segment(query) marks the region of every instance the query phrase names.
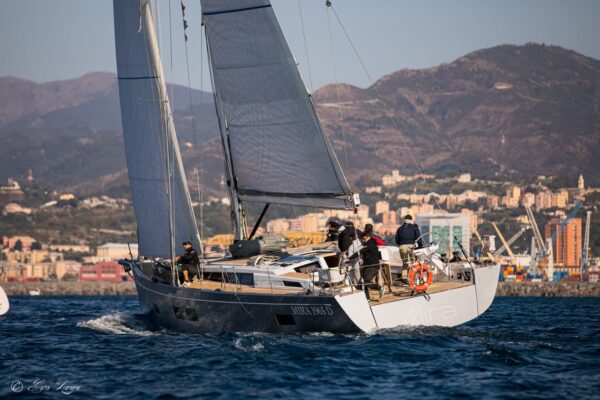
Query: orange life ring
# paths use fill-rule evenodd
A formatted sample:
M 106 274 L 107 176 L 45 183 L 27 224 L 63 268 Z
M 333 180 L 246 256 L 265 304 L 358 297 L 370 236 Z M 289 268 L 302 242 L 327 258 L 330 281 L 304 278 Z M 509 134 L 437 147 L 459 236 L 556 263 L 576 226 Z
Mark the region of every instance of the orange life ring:
M 430 269 L 426 264 L 421 264 L 420 262 L 416 262 L 412 267 L 409 272 L 408 280 L 410 285 L 414 291 L 421 292 L 425 291 L 432 282 L 433 275 Z M 423 277 L 424 273 L 426 273 L 426 278 Z

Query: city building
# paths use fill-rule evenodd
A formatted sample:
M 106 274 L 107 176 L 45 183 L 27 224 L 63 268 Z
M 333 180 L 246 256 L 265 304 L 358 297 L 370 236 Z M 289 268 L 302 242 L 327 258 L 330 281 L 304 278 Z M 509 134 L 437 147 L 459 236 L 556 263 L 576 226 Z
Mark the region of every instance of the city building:
M 0 185 L 0 200 L 7 201 L 12 201 L 21 199 L 24 197 L 24 193 L 21 188 L 18 182 L 12 178 L 8 178 L 7 185 Z
M 3 246 L 7 247 L 10 250 L 14 250 L 15 246 L 20 242 L 21 251 L 30 249 L 32 244 L 38 242 L 34 238 L 24 235 L 17 236 L 13 236 L 9 238 L 3 239 Z
M 51 244 L 53 245 L 48 245 L 48 248 L 54 251 L 63 253 L 66 252 L 89 253 L 90 253 L 90 249 L 89 245 L 73 244 Z
M 85 282 L 97 281 L 118 282 L 131 280 L 130 276 L 124 272 L 123 268 L 116 262 L 112 261 L 113 262 L 101 262 L 91 265 L 82 265 L 80 269 L 80 281 Z
M 371 186 L 365 188 L 365 193 L 370 194 L 376 193 L 378 194 L 382 192 L 382 187 L 380 186 Z
M 537 211 L 553 207 L 552 206 L 552 192 L 548 191 L 541 191 L 536 194 L 535 199 L 535 207 Z
M 377 201 L 375 205 L 375 214 L 378 215 L 383 213 L 389 211 L 390 207 L 388 202 L 384 200 L 380 200 L 382 201 Z
M 9 264 L 9 268 L 6 268 L 5 280 L 9 281 L 16 281 L 20 282 L 48 280 L 78 280 L 80 271 L 81 264 L 77 262 L 68 260 L 58 260 L 60 261 L 49 262 L 19 263 Z
M 130 249 L 133 256 L 136 257 L 138 253 L 138 245 L 134 243 L 130 244 L 124 243 L 107 243 L 98 247 L 96 255 L 99 260 L 117 260 L 130 257 Z
M 454 251 L 460 251 L 459 241 L 467 253 L 470 251 L 471 223 L 469 215 L 456 213 L 441 213 L 437 214 L 416 214 L 416 222 L 419 226 L 424 239 L 427 242 L 440 241 L 439 253 L 450 253 Z
M 392 170 L 392 174 L 390 175 L 384 175 L 382 178 L 382 185 L 385 186 L 393 186 L 398 184 L 409 179 L 407 177 L 399 174 L 399 170 Z
M 488 197 L 487 195 L 486 202 L 487 206 L 491 208 L 498 208 L 499 204 L 500 204 L 500 200 L 499 196 L 493 195 L 489 195 Z
M 34 211 L 30 208 L 21 206 L 20 204 L 16 203 L 9 203 L 4 206 L 3 213 L 3 215 L 14 214 L 24 214 L 29 215 Z
M 504 205 L 508 208 L 515 208 L 519 206 L 519 204 L 521 196 L 521 191 L 520 187 L 516 186 L 512 186 L 508 188 L 506 192 L 505 201 Z
M 556 193 L 552 193 L 552 207 L 559 208 L 564 208 L 567 206 L 569 198 L 569 194 L 567 190 L 563 189 L 562 189 Z
M 397 213 L 394 211 L 386 211 L 382 213 L 381 214 L 381 221 L 383 225 L 393 225 L 397 224 Z
M 471 174 L 469 173 L 463 173 L 465 174 L 460 174 L 457 179 L 459 183 L 466 183 L 471 182 Z
M 546 240 L 553 238 L 553 250 L 555 270 L 569 270 L 579 271 L 581 255 L 582 241 L 582 222 L 581 218 L 571 218 L 570 220 L 560 219 L 552 219 L 545 227 L 545 236 Z
M 521 197 L 521 203 L 523 206 L 527 206 L 532 207 L 535 205 L 535 195 L 534 193 L 526 192 L 527 193 L 523 193 Z

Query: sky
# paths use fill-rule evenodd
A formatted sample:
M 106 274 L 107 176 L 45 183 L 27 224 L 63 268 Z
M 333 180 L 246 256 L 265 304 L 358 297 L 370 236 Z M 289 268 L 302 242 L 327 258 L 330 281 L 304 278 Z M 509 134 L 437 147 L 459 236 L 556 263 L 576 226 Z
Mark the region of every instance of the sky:
M 373 79 L 403 68 L 424 68 L 450 62 L 472 51 L 501 44 L 520 44 L 534 42 L 558 45 L 600 60 L 600 0 L 333 0 L 334 6 Z M 74 78 L 93 71 L 116 71 L 111 0 L 0 0 L 0 76 L 10 75 L 41 82 Z M 332 12 L 328 12 L 323 0 L 272 0 L 273 6 L 308 88 L 315 90 L 325 84 L 339 81 L 363 87 L 369 86 L 371 82 L 358 61 Z M 162 56 L 167 80 L 187 86 L 188 79 L 179 0 L 152 0 L 159 12 Z M 187 7 L 188 33 L 188 51 L 191 87 L 210 90 L 205 54 L 201 40 L 199 0 L 183 0 Z M 300 15 L 305 23 L 303 34 Z M 304 44 L 306 38 L 308 57 Z

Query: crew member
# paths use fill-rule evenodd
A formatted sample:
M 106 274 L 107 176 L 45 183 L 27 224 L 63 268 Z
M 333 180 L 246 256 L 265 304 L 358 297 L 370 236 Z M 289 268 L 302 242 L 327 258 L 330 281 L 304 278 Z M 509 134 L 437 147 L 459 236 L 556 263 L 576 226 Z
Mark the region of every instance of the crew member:
M 364 246 L 360 251 L 362 258 L 361 260 L 362 264 L 361 271 L 362 285 L 365 293 L 368 300 L 370 300 L 369 288 L 373 288 L 379 291 L 379 297 L 381 298 L 384 294 L 384 286 L 378 284 L 378 275 L 380 268 L 380 255 L 378 247 L 371 230 L 366 229 L 363 233 L 363 240 Z
M 197 267 L 200 263 L 198 253 L 193 247 L 192 243 L 188 241 L 183 242 L 183 247 L 185 251 L 184 255 L 176 257 L 176 263 L 181 266 L 181 269 L 183 273 L 183 279 L 184 281 L 183 286 L 186 286 L 190 284 L 190 277 L 191 273 L 197 274 Z M 196 270 L 193 269 L 194 266 Z
M 326 240 L 327 242 L 332 241 L 337 241 L 339 237 L 339 231 L 340 225 L 336 221 L 330 220 L 327 225 L 328 225 L 327 235 Z
M 366 232 L 369 231 L 371 232 L 371 236 L 375 241 L 378 246 L 385 246 L 385 243 L 383 239 L 377 234 L 373 232 L 373 225 L 371 224 L 366 224 L 365 227 L 364 231 Z
M 344 228 L 339 234 L 338 241 L 338 245 L 341 252 L 346 252 L 352 243 L 357 234 L 354 224 L 350 220 L 344 224 Z
M 411 215 L 405 215 L 404 222 L 398 229 L 395 236 L 395 241 L 398 246 L 399 244 L 399 251 L 404 267 L 408 267 L 408 263 L 412 257 L 412 253 L 415 243 L 418 242 L 419 247 L 424 247 L 423 242 L 418 225 L 414 223 Z

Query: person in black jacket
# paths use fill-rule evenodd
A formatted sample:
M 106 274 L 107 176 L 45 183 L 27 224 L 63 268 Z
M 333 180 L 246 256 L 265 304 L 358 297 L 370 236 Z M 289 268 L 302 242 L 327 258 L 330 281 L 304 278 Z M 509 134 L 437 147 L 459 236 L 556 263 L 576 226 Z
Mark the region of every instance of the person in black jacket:
M 184 286 L 189 285 L 190 281 L 190 273 L 197 273 L 197 267 L 200 263 L 198 253 L 193 247 L 192 242 L 187 241 L 182 243 L 185 251 L 184 255 L 176 257 L 176 263 L 181 265 L 181 269 L 183 273 Z
M 326 240 L 327 242 L 332 241 L 337 241 L 339 238 L 339 232 L 340 224 L 333 220 L 330 220 L 327 225 L 328 225 L 327 235 Z
M 379 291 L 380 299 L 384 293 L 384 287 L 380 285 L 377 280 L 380 267 L 380 259 L 381 259 L 378 247 L 371 231 L 366 229 L 363 233 L 363 239 L 364 247 L 360 250 L 362 263 L 361 270 L 361 275 L 364 291 L 368 300 L 370 300 L 369 288 L 374 288 Z
M 354 225 L 350 220 L 344 224 L 344 228 L 339 234 L 338 241 L 338 245 L 341 252 L 346 252 L 350 246 L 352 242 L 356 237 L 359 232 L 355 229 Z
M 400 255 L 404 266 L 407 267 L 413 251 L 415 243 L 418 242 L 419 248 L 424 246 L 420 230 L 417 224 L 413 222 L 411 215 L 405 215 L 404 222 L 398 229 L 395 236 L 395 241 L 399 248 Z

